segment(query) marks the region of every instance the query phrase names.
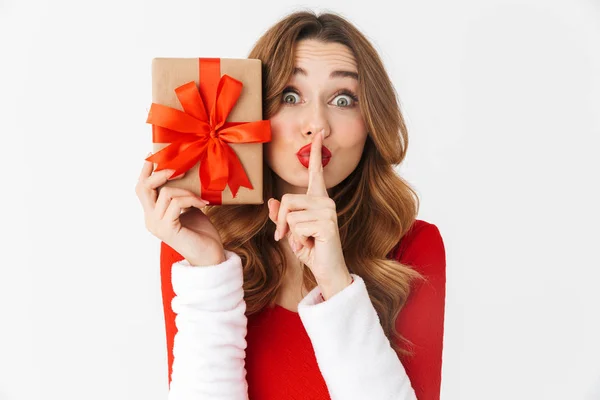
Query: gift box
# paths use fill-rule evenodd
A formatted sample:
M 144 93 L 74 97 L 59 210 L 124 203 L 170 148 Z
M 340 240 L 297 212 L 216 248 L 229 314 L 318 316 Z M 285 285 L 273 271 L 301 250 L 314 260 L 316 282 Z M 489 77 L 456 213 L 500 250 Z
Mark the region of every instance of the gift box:
M 182 178 L 169 181 L 158 189 L 167 186 L 187 189 L 209 201 L 211 205 L 230 204 L 263 204 L 263 144 L 271 140 L 270 122 L 262 119 L 262 76 L 261 61 L 256 59 L 198 58 L 155 58 L 152 62 L 152 102 L 147 121 L 152 127 L 153 155 L 145 159 L 154 163 L 156 172 L 167 168 L 175 170 L 171 178 L 184 174 Z

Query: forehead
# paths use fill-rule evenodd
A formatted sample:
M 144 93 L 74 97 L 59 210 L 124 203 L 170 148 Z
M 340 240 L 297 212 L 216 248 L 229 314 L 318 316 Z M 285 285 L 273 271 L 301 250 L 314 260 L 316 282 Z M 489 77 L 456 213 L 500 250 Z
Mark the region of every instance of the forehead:
M 306 39 L 297 42 L 295 45 L 295 60 L 296 66 L 305 69 L 310 69 L 310 67 L 318 65 L 322 67 L 324 66 L 332 70 L 340 69 L 357 72 L 357 65 L 355 57 L 349 48 L 339 43 L 325 42 L 310 39 Z

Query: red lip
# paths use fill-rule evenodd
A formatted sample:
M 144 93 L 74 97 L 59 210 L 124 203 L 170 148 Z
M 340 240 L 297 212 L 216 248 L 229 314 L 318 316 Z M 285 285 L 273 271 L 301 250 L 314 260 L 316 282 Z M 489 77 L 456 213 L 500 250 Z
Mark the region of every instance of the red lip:
M 309 143 L 298 150 L 297 155 L 300 156 L 310 157 L 311 149 L 311 143 Z M 331 158 L 332 155 L 330 151 L 327 147 L 323 146 L 322 147 L 322 157 L 325 158 Z
M 311 150 L 311 142 L 298 150 L 298 152 L 296 153 L 299 160 L 304 167 L 307 168 L 309 167 L 309 162 Z M 322 162 L 323 168 L 331 161 L 332 154 L 328 148 L 322 145 Z

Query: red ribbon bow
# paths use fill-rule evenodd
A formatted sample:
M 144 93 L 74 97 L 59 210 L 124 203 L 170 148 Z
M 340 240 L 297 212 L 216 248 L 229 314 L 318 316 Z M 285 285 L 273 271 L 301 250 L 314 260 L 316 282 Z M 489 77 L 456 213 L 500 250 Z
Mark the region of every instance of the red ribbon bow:
M 179 110 L 152 102 L 146 122 L 153 125 L 153 143 L 171 143 L 145 160 L 159 164 L 155 170 L 175 169 L 171 177 L 184 173 L 200 162 L 200 180 L 203 189 L 210 191 L 223 191 L 228 183 L 234 198 L 240 186 L 253 188 L 235 152 L 227 143 L 265 143 L 271 140 L 270 122 L 266 120 L 250 122 L 225 122 L 241 93 L 243 83 L 227 75 L 223 75 L 218 82 L 214 104 L 209 114 L 201 95 L 193 80 L 175 89 L 176 95 L 183 108 L 183 112 Z

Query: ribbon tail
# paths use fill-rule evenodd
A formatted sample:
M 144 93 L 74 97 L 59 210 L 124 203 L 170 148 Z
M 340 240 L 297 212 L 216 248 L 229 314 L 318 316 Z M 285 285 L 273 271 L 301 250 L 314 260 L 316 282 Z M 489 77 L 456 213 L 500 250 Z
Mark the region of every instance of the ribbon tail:
M 207 152 L 202 156 L 200 167 L 200 180 L 203 188 L 210 191 L 223 191 L 227 184 L 229 172 L 227 159 L 226 158 L 227 154 L 224 150 L 225 146 L 229 147 L 217 139 L 211 139 L 208 143 Z
M 240 186 L 248 188 L 252 190 L 254 189 L 239 159 L 236 154 L 230 146 L 224 143 L 224 148 L 226 152 L 228 163 L 229 173 L 229 177 L 228 184 L 234 198 L 236 197 Z
M 158 165 L 155 170 L 156 172 L 162 170 L 169 168 L 164 165 L 177 156 L 181 151 L 182 145 L 185 143 L 182 141 L 177 141 L 172 143 L 145 159 Z
M 207 142 L 205 141 L 190 144 L 185 150 L 181 152 L 174 158 L 167 161 L 164 165 L 162 169 L 173 169 L 175 170 L 171 177 L 180 175 L 186 172 L 190 169 L 200 160 L 201 160 L 206 152 Z

